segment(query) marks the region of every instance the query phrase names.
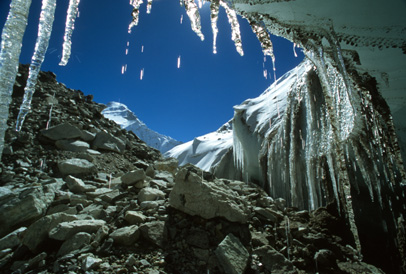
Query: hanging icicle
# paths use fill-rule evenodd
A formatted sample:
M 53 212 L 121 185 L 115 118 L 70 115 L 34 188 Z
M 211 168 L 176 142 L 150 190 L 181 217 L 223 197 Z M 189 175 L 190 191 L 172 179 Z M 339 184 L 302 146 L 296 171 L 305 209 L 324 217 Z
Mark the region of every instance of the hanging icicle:
M 29 70 L 29 74 L 26 85 L 22 104 L 21 105 L 17 119 L 16 126 L 16 130 L 20 131 L 26 116 L 29 112 L 31 108 L 31 103 L 33 95 L 35 91 L 35 86 L 37 82 L 37 78 L 40 71 L 41 66 L 44 60 L 47 49 L 48 49 L 49 41 L 51 35 L 55 12 L 56 4 L 56 0 L 43 0 L 42 5 L 41 11 L 38 31 L 38 35 L 36 43 L 34 52 Z
M 217 23 L 218 19 L 219 9 L 219 0 L 213 0 L 210 5 L 211 15 L 211 24 L 213 35 L 213 53 L 216 54 L 217 52 L 216 44 L 218 31 Z
M 4 138 L 7 127 L 7 123 L 9 111 L 9 105 L 11 101 L 11 96 L 15 79 L 17 74 L 19 63 L 19 58 L 21 51 L 22 41 L 26 28 L 31 1 L 32 0 L 12 0 L 8 16 L 2 31 L 0 53 L 0 160 L 4 146 Z
M 220 5 L 225 9 L 228 19 L 230 26 L 231 24 L 232 36 L 232 40 L 234 41 L 236 48 L 237 52 L 242 56 L 244 55 L 240 31 L 240 27 L 237 16 L 236 11 L 229 7 L 227 3 L 221 0 L 220 1 Z
M 204 36 L 201 30 L 200 14 L 199 13 L 198 8 L 194 0 L 184 0 L 184 1 L 186 12 L 191 22 L 191 27 L 194 32 L 199 36 L 202 41 L 204 40 Z
M 128 33 L 131 33 L 131 31 L 133 27 L 138 25 L 139 19 L 139 8 L 140 6 L 143 2 L 143 0 L 130 0 L 130 5 L 134 6 L 133 7 L 132 16 L 133 17 L 128 29 Z
M 179 54 L 177 61 L 177 67 L 179 70 L 181 63 L 181 57 Z
M 147 9 L 146 13 L 149 14 L 151 13 L 152 4 L 152 0 L 148 0 L 147 5 Z
M 144 74 L 144 68 L 142 68 L 140 72 L 140 80 L 143 80 Z
M 66 66 L 70 57 L 71 53 L 71 39 L 74 28 L 75 21 L 78 13 L 78 7 L 80 0 L 70 0 L 69 5 L 67 12 L 67 17 L 66 21 L 64 38 L 63 49 L 62 58 L 59 64 L 61 66 Z

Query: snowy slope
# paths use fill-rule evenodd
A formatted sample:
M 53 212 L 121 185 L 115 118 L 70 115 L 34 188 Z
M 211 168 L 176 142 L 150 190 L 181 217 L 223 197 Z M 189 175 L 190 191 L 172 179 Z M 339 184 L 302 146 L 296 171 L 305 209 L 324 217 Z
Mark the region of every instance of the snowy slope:
M 196 138 L 193 140 L 175 147 L 163 155 L 166 157 L 173 157 L 178 159 L 180 165 L 182 166 L 188 163 L 195 165 L 204 170 L 208 171 L 215 167 L 226 153 L 232 149 L 233 143 L 233 137 L 231 120 L 216 131 Z
M 145 125 L 127 106 L 121 103 L 115 102 L 109 102 L 106 109 L 103 110 L 102 113 L 105 117 L 115 122 L 125 129 L 133 132 L 143 141 L 150 146 L 159 150 L 163 153 L 182 143 L 168 136 L 163 135 L 157 132 L 152 130 Z

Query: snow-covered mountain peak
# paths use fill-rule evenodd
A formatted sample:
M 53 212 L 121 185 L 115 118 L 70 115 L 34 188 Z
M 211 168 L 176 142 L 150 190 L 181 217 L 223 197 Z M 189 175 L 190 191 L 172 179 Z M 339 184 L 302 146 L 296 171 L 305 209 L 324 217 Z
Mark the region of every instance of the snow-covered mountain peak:
M 112 120 L 118 124 L 123 128 L 127 130 L 132 131 L 143 141 L 150 146 L 159 150 L 163 153 L 182 143 L 168 136 L 163 135 L 149 128 L 124 104 L 117 102 L 110 102 L 106 105 L 107 107 L 101 112 L 105 117 Z

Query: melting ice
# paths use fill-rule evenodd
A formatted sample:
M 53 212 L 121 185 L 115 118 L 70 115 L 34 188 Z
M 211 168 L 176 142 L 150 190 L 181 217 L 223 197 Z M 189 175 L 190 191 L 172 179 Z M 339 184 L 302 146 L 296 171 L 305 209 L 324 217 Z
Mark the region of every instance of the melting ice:
M 78 13 L 78 7 L 80 0 L 70 0 L 68 9 L 67 13 L 67 17 L 66 21 L 64 38 L 63 49 L 62 57 L 60 62 L 59 65 L 63 66 L 67 65 L 69 59 L 71 54 L 71 39 L 74 28 L 75 21 Z

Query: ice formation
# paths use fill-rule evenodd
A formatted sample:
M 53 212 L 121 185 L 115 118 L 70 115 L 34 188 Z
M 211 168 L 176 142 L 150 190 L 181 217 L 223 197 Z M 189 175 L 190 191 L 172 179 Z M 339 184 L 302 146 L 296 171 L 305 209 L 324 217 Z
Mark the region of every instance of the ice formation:
M 146 13 L 149 14 L 151 13 L 152 5 L 152 0 L 148 0 L 147 5 L 147 9 Z
M 231 24 L 232 36 L 232 40 L 234 41 L 236 48 L 237 52 L 242 56 L 244 55 L 242 44 L 241 36 L 240 32 L 240 28 L 238 20 L 237 15 L 234 9 L 233 9 L 225 2 L 221 0 L 220 1 L 220 5 L 225 9 L 228 19 L 230 26 Z
M 142 3 L 143 3 L 143 0 L 130 0 L 130 5 L 134 6 L 133 7 L 132 16 L 133 17 L 128 29 L 128 33 L 131 33 L 133 27 L 138 25 L 139 21 L 139 8 Z
M 73 33 L 75 21 L 78 14 L 78 6 L 80 2 L 80 0 L 70 0 L 69 5 L 67 12 L 67 16 L 66 21 L 64 38 L 63 49 L 62 57 L 60 62 L 59 65 L 63 66 L 67 65 L 69 59 L 71 54 L 71 38 Z
M 204 40 L 204 36 L 201 30 L 201 27 L 200 16 L 198 8 L 194 0 L 184 0 L 184 5 L 188 16 L 191 22 L 191 27 L 194 32 L 199 36 L 202 41 Z
M 217 52 L 216 44 L 218 31 L 217 25 L 219 10 L 219 0 L 213 0 L 210 5 L 211 15 L 211 24 L 213 35 L 213 53 L 216 54 Z
M 42 5 L 37 39 L 34 52 L 29 70 L 29 74 L 26 85 L 22 104 L 21 104 L 16 124 L 16 130 L 19 131 L 21 130 L 24 120 L 31 108 L 31 103 L 33 95 L 35 91 L 35 86 L 37 82 L 37 78 L 40 71 L 41 66 L 44 60 L 47 49 L 48 49 L 49 41 L 52 31 L 52 26 L 54 19 L 55 10 L 56 6 L 56 0 L 43 0 Z
M 22 39 L 26 28 L 31 0 L 12 0 L 9 13 L 1 35 L 0 67 L 0 158 L 1 158 L 4 146 L 4 138 L 7 128 L 7 124 L 9 109 L 9 105 L 11 101 L 11 96 L 15 79 L 18 71 L 19 59 L 22 43 Z

